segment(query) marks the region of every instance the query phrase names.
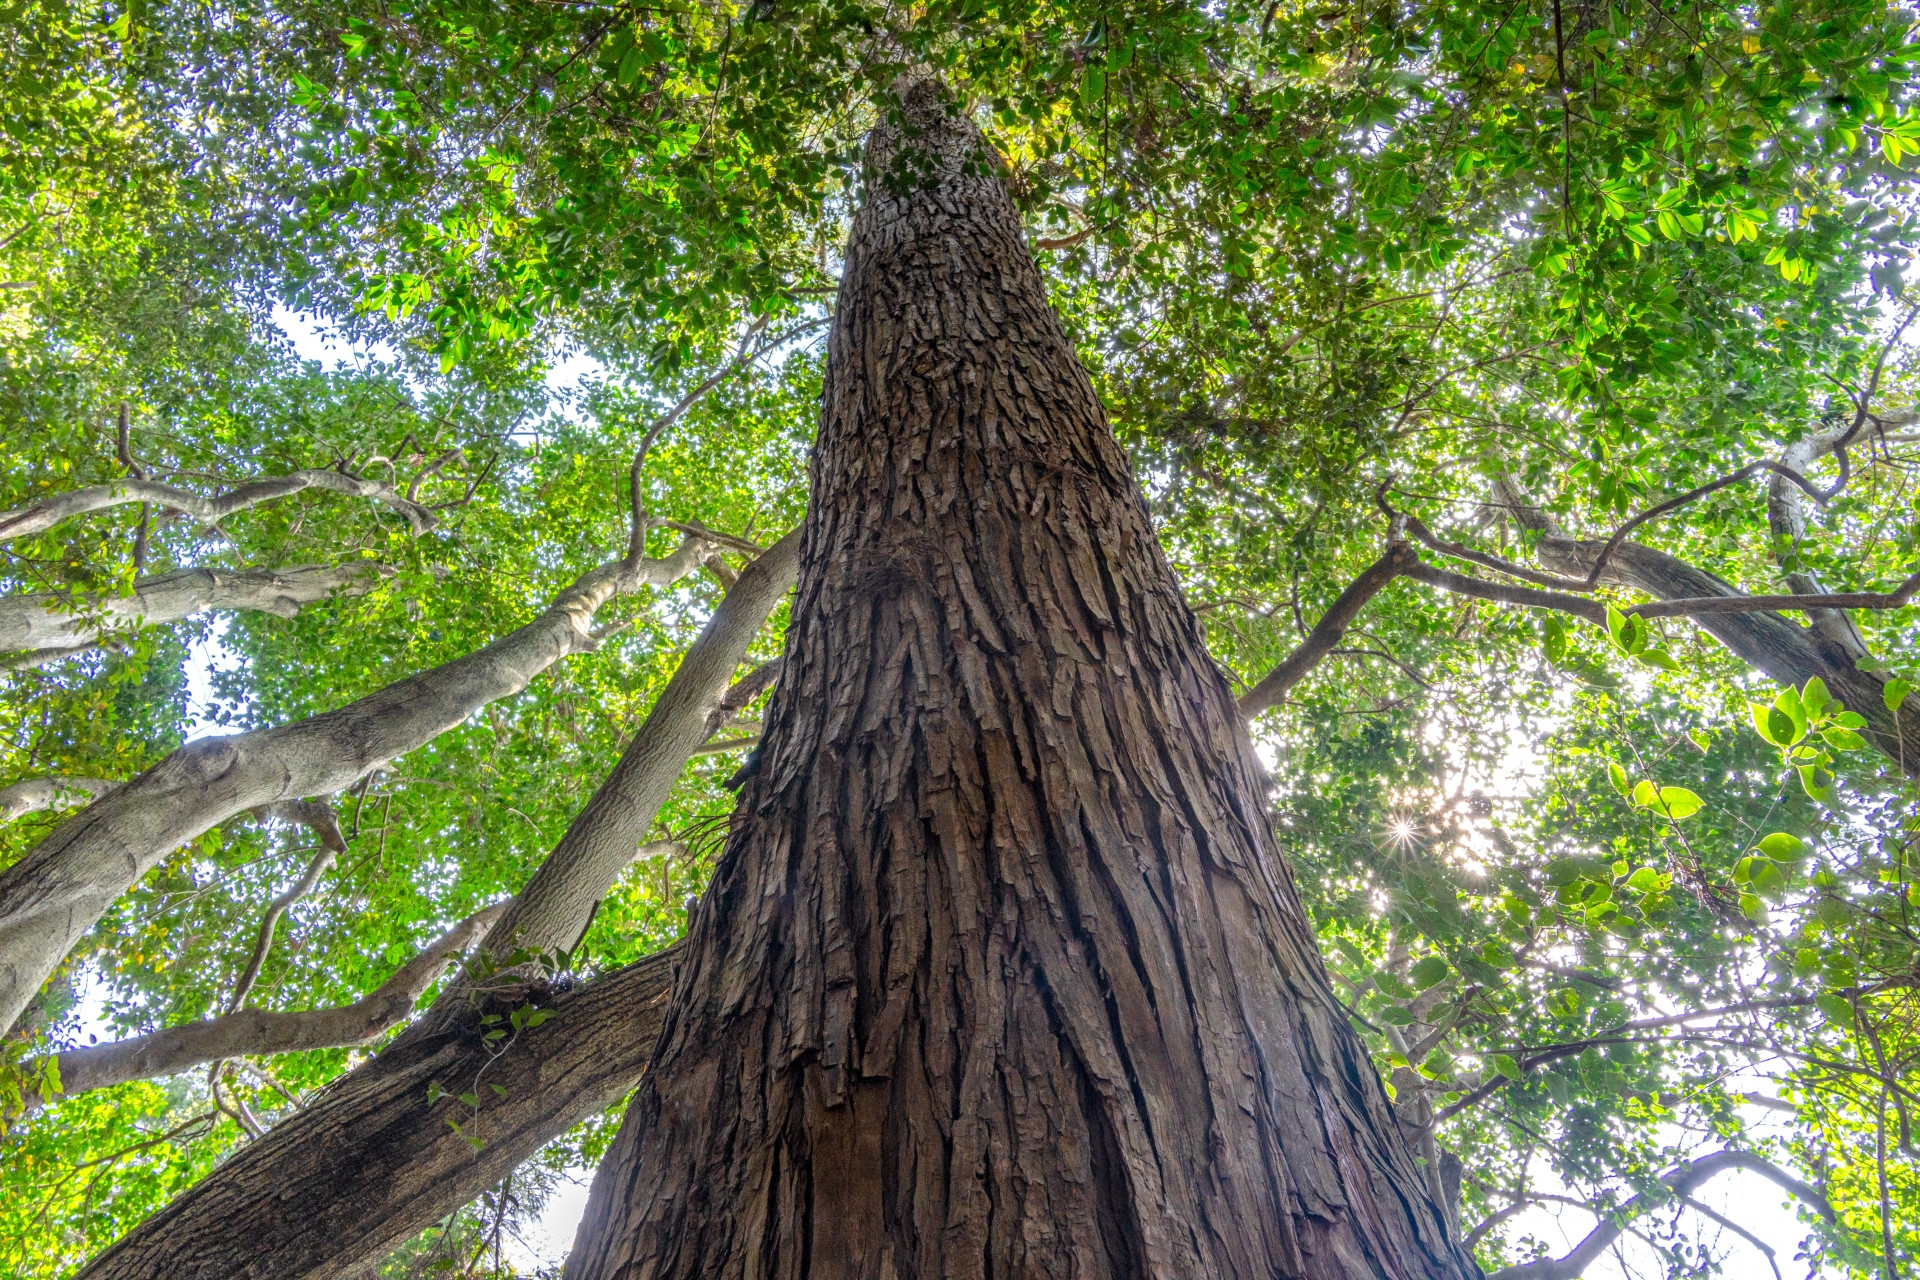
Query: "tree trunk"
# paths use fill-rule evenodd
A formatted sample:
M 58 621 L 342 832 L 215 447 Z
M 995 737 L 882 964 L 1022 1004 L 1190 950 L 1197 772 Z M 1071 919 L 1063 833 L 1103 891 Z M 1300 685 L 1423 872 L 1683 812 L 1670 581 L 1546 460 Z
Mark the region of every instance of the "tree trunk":
M 942 1277 L 1465 1277 L 1478 1275 L 1425 1190 L 1369 1060 L 1329 987 L 1309 923 L 1271 837 L 1257 764 L 1233 702 L 1155 539 L 1141 495 L 1043 291 L 1016 214 L 969 123 L 946 113 L 937 81 L 904 81 L 905 125 L 880 127 L 868 143 L 872 197 L 855 224 L 839 298 L 794 618 L 768 731 L 714 883 L 700 909 L 652 1067 L 599 1174 L 567 1275 L 575 1280 Z

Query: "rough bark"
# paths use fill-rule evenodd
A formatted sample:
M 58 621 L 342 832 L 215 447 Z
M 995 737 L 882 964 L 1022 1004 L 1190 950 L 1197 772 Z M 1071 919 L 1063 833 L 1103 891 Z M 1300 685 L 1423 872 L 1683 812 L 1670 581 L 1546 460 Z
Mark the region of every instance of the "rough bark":
M 416 534 L 437 526 L 439 518 L 389 484 L 362 479 L 337 470 L 314 468 L 248 482 L 211 499 L 181 488 L 142 478 L 129 478 L 52 495 L 30 506 L 0 513 L 0 542 L 42 533 L 69 518 L 132 503 L 150 503 L 162 509 L 182 511 L 200 523 L 209 525 L 240 511 L 315 488 L 366 498 L 389 506 L 405 517 Z
M 216 1060 L 368 1044 L 406 1019 L 421 996 L 454 959 L 485 935 L 506 906 L 499 903 L 465 918 L 415 955 L 379 988 L 346 1006 L 306 1011 L 248 1010 L 170 1027 L 145 1035 L 54 1054 L 63 1097 L 124 1082 L 174 1074 Z M 27 1105 L 36 1107 L 41 1100 L 35 1097 Z
M 597 644 L 591 628 L 594 613 L 606 602 L 645 583 L 669 583 L 698 566 L 703 543 L 690 536 L 674 555 L 661 560 L 619 561 L 600 566 L 571 585 L 533 622 L 471 655 L 393 684 L 350 705 L 285 726 L 193 741 L 58 827 L 0 877 L 0 1027 L 10 1027 L 40 985 L 107 908 L 171 850 L 238 813 L 267 804 L 339 791 L 376 766 L 417 748 L 488 703 L 516 693 L 554 661 Z
M 89 803 L 115 789 L 121 783 L 109 779 L 79 776 L 25 779 L 0 789 L 0 822 L 10 822 L 29 813 Z
M 1797 624 L 1777 612 L 1697 613 L 1693 620 L 1737 656 L 1780 683 L 1802 686 L 1815 675 L 1823 679 L 1832 694 L 1868 721 L 1861 733 L 1906 773 L 1920 773 L 1920 713 L 1911 697 L 1898 719 L 1886 708 L 1883 696 L 1885 677 L 1858 669 L 1848 645 L 1835 638 L 1838 628 L 1815 629 Z M 1738 588 L 1675 557 L 1637 543 L 1621 543 L 1607 564 L 1601 580 L 1641 591 L 1662 600 L 1745 596 Z M 1603 544 L 1599 541 L 1547 537 L 1539 548 L 1540 561 L 1555 572 L 1585 574 Z
M 258 611 L 291 618 L 304 606 L 338 595 L 361 595 L 392 571 L 368 561 L 334 567 L 303 566 L 280 569 L 247 569 L 233 572 L 199 568 L 136 580 L 131 595 L 86 601 L 81 609 L 70 596 L 52 593 L 21 595 L 0 599 L 0 652 L 25 651 L 7 664 L 15 668 L 32 666 L 90 648 L 114 632 L 169 623 L 208 611 Z
M 1426 1192 L 1366 1054 L 1333 995 L 1288 871 L 1277 857 L 1245 727 L 1157 543 L 1125 457 L 1047 302 L 1017 217 L 966 119 L 946 115 L 934 84 L 907 88 L 904 134 L 884 125 L 869 142 L 872 199 L 856 220 L 839 297 L 796 603 L 780 685 L 720 868 L 699 912 L 653 1064 L 599 1173 L 567 1275 L 580 1280 L 758 1277 L 1464 1277 L 1478 1274 Z M 932 174 L 900 193 L 901 174 Z
M 656 955 L 574 990 L 553 995 L 501 991 L 487 1008 L 506 1009 L 531 997 L 554 1016 L 490 1051 L 477 1036 L 479 1009 L 469 1009 L 466 1023 L 425 1041 L 396 1046 L 275 1126 L 104 1253 L 80 1274 L 87 1280 L 327 1280 L 348 1275 L 474 1198 L 547 1143 L 630 1092 L 643 1071 L 670 989 L 673 952 Z M 464 1091 L 484 1097 L 477 1115 L 457 1098 Z M 428 1088 L 435 1081 L 448 1093 L 429 1106 Z M 477 1150 L 460 1132 L 480 1140 Z
M 579 1098 L 549 1097 L 544 1108 L 521 1108 L 513 1096 L 486 1113 L 484 1176 L 467 1168 L 472 1156 L 463 1138 L 440 1122 L 406 1128 L 409 1108 L 422 1110 L 427 1079 L 446 1084 L 475 1067 L 422 1068 L 418 1063 L 472 1027 L 471 987 L 455 985 L 381 1054 L 332 1086 L 301 1113 L 299 1129 L 278 1124 L 238 1159 L 225 1163 L 163 1213 L 167 1228 L 142 1227 L 85 1274 L 122 1277 L 225 1276 L 216 1266 L 201 1270 L 203 1256 L 222 1264 L 252 1248 L 273 1267 L 229 1274 L 318 1278 L 347 1275 L 462 1205 L 532 1152 L 631 1089 L 650 1056 L 669 981 L 670 962 L 663 954 L 593 984 L 594 1000 L 535 1030 L 526 1051 L 557 1056 L 549 1071 L 556 1090 L 575 1077 L 588 1053 L 600 1055 L 594 1086 Z M 790 534 L 742 572 L 614 769 L 549 858 L 564 865 L 554 874 L 536 873 L 490 934 L 538 950 L 570 945 L 589 922 L 594 905 L 626 865 L 687 758 L 659 744 L 700 740 L 725 702 L 719 689 L 796 575 L 798 536 Z M 325 1158 L 341 1170 L 373 1172 L 340 1180 L 312 1174 L 316 1155 L 306 1144 L 324 1134 Z M 747 678 L 755 689 L 770 673 L 765 665 Z M 330 1224 L 324 1233 L 307 1230 L 313 1220 Z M 518 1153 L 494 1162 L 495 1152 Z

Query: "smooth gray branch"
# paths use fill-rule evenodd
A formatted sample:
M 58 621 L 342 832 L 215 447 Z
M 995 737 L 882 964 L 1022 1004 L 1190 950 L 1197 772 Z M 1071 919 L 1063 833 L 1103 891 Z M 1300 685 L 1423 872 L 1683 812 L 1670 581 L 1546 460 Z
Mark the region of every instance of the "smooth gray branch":
M 0 789 L 0 823 L 10 822 L 28 813 L 79 805 L 99 798 L 121 785 L 118 781 L 95 777 L 70 776 L 25 779 Z
M 416 749 L 494 700 L 514 695 L 554 662 L 592 646 L 593 616 L 607 601 L 645 585 L 668 583 L 697 568 L 705 546 L 691 535 L 672 556 L 633 564 L 615 560 L 581 576 L 531 622 L 479 651 L 400 681 L 339 709 L 283 726 L 189 742 L 152 768 L 55 829 L 21 860 L 0 874 L 0 1027 L 10 1027 L 51 972 L 116 899 L 169 852 L 235 814 L 264 805 L 338 792 L 378 766 Z
M 404 516 L 416 535 L 431 529 L 440 522 L 430 509 L 409 500 L 390 484 L 364 479 L 334 469 L 311 468 L 246 483 L 210 498 L 179 487 L 134 477 L 51 495 L 30 506 L 0 513 L 0 542 L 39 534 L 70 518 L 140 501 L 184 513 L 204 525 L 212 525 L 234 513 L 315 488 L 384 503 Z
M 417 953 L 374 991 L 349 1005 L 301 1012 L 249 1010 L 171 1027 L 146 1035 L 54 1054 L 63 1097 L 132 1080 L 164 1076 L 223 1059 L 362 1045 L 373 1041 L 409 1016 L 418 1000 L 454 959 L 483 938 L 504 910 L 505 904 L 494 904 L 463 919 Z
M 89 599 L 66 593 L 25 594 L 0 599 L 0 652 L 26 651 L 7 664 L 15 669 L 37 665 L 95 646 L 116 632 L 169 623 L 208 611 L 254 611 L 292 618 L 302 607 L 339 595 L 362 595 L 393 571 L 374 562 L 360 561 L 333 567 L 299 566 L 280 569 L 251 568 L 234 571 L 205 568 L 187 569 L 134 581 L 131 595 Z

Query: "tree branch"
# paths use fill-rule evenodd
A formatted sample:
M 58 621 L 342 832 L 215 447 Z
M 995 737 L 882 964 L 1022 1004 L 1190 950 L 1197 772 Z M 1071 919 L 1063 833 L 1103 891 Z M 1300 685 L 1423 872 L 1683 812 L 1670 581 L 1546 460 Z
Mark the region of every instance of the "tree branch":
M 288 497 L 313 487 L 372 500 L 391 507 L 405 517 L 415 534 L 428 531 L 440 523 L 434 513 L 402 496 L 392 485 L 359 478 L 331 468 L 312 468 L 246 483 L 210 499 L 186 489 L 135 477 L 52 495 L 33 505 L 0 513 L 0 542 L 39 534 L 70 518 L 135 502 L 146 502 L 185 513 L 203 525 L 211 525 L 239 511 Z
M 552 1139 L 633 1089 L 649 1060 L 671 988 L 675 950 L 656 955 L 552 1000 L 553 1020 L 511 1039 L 496 1059 L 471 1035 L 476 1000 L 492 988 L 454 985 L 384 1051 L 230 1159 L 92 1264 L 86 1279 L 231 1280 L 238 1270 L 205 1243 L 230 1237 L 235 1216 L 256 1224 L 247 1241 L 253 1258 L 270 1259 L 274 1280 L 341 1280 L 474 1197 Z M 494 953 L 516 947 L 545 951 L 570 946 L 590 920 L 594 905 L 630 861 L 692 747 L 705 738 L 708 714 L 725 698 L 724 683 L 798 571 L 797 529 L 747 567 L 714 614 L 614 770 L 490 934 Z M 429 1082 L 471 1081 L 482 1067 L 507 1092 L 480 1112 L 477 1151 L 446 1120 L 468 1121 L 445 1100 L 431 1108 L 421 1105 Z M 732 692 L 772 673 L 764 666 L 735 685 Z
M 80 802 L 83 797 L 88 803 L 108 793 L 121 785 L 118 781 L 94 777 L 70 776 L 26 779 L 0 789 L 0 824 L 12 821 L 28 813 L 66 807 Z
M 255 982 L 271 947 L 278 919 L 291 905 L 312 892 L 322 874 L 332 866 L 337 856 L 336 850 L 323 846 L 310 861 L 301 878 L 287 890 L 269 902 L 257 931 L 255 944 L 249 959 L 235 985 L 225 1012 L 232 1015 L 241 1009 Z
M 720 708 L 728 691 L 726 683 L 778 601 L 789 591 L 797 575 L 801 530 L 795 529 L 745 568 L 689 650 L 615 768 L 511 904 L 489 950 L 570 951 L 586 927 L 594 907 L 628 865 L 692 753 L 708 738 L 708 718 Z
M 53 1054 L 63 1097 L 133 1080 L 164 1076 L 223 1059 L 362 1045 L 373 1041 L 408 1017 L 417 1001 L 457 956 L 482 939 L 505 909 L 505 903 L 489 906 L 458 922 L 416 954 L 374 991 L 349 1005 L 301 1012 L 248 1010 L 168 1028 L 147 1035 Z
M 336 596 L 362 596 L 394 571 L 383 566 L 362 560 L 334 567 L 300 566 L 281 569 L 247 569 L 231 572 L 201 567 L 135 580 L 131 594 L 86 601 L 65 593 L 26 594 L 0 598 L 0 651 L 28 651 L 5 664 L 19 670 L 98 645 L 114 632 L 171 623 L 209 610 L 263 611 L 284 618 L 294 617 L 302 607 Z
M 554 662 L 592 646 L 592 617 L 603 604 L 644 584 L 669 582 L 697 568 L 703 541 L 691 535 L 673 555 L 663 559 L 606 563 L 579 578 L 532 622 L 477 652 L 403 680 L 338 709 L 284 726 L 188 742 L 151 769 L 55 829 L 21 860 L 0 873 L 0 1027 L 10 1027 L 42 983 L 110 904 L 171 850 L 244 810 L 306 796 L 329 795 L 353 784 L 373 768 L 421 746 L 490 702 L 517 693 Z
M 1762 1175 L 1805 1202 L 1831 1222 L 1835 1218 L 1830 1205 L 1817 1190 L 1759 1156 L 1739 1151 L 1722 1151 L 1687 1162 L 1661 1176 L 1659 1190 L 1639 1194 L 1615 1211 L 1596 1211 L 1601 1221 L 1568 1255 L 1503 1268 L 1492 1273 L 1486 1280 L 1576 1280 L 1625 1231 L 1625 1222 L 1672 1199 L 1685 1199 L 1697 1186 L 1725 1171 L 1742 1168 Z
M 556 996 L 535 986 L 497 994 L 452 1031 L 404 1047 L 397 1043 L 241 1150 L 94 1260 L 80 1275 L 86 1280 L 232 1280 L 244 1276 L 291 1280 L 343 1280 L 493 1185 L 547 1143 L 630 1092 L 644 1073 L 670 997 L 677 947 Z M 490 1049 L 476 1032 L 479 1013 L 530 1001 L 550 1012 L 551 1018 Z M 476 1115 L 456 1098 L 485 1071 L 485 1081 L 504 1090 L 475 1089 L 485 1100 Z M 238 1258 L 220 1246 L 237 1239 L 248 1253 Z M 446 1094 L 428 1105 L 428 1084 L 440 1083 Z M 236 1236 L 234 1221 L 250 1224 Z
M 1398 535 L 1397 528 L 1385 552 L 1346 588 L 1294 652 L 1237 701 L 1240 713 L 1249 719 L 1280 703 L 1288 691 L 1337 646 L 1362 609 L 1389 583 L 1406 572 L 1416 559 L 1415 553 Z

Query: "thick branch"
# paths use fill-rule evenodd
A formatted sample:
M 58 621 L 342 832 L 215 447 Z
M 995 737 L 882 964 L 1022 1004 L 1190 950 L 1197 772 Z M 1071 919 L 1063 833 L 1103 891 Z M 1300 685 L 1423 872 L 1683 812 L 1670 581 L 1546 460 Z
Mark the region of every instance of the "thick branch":
M 484 936 L 505 909 L 505 903 L 490 906 L 457 923 L 415 955 L 377 989 L 349 1005 L 320 1010 L 285 1012 L 254 1009 L 172 1027 L 143 1036 L 55 1054 L 62 1097 L 129 1081 L 169 1075 L 221 1059 L 363 1045 L 373 1041 L 408 1017 L 417 1001 L 453 960 Z
M 1867 719 L 1866 737 L 1907 773 L 1920 772 L 1920 715 L 1907 710 L 1896 720 L 1883 703 L 1884 678 L 1858 669 L 1851 654 L 1813 629 L 1800 626 L 1763 605 L 1764 597 L 1749 597 L 1721 579 L 1662 552 L 1631 542 L 1620 545 L 1605 569 L 1602 581 L 1641 591 L 1663 602 L 1685 603 L 1689 615 L 1739 657 L 1779 683 L 1801 686 L 1817 675 L 1848 708 Z M 1583 573 L 1601 547 L 1597 542 L 1550 537 L 1541 543 L 1539 553 L 1544 564 Z M 1719 600 L 1738 601 L 1737 611 L 1715 612 Z M 1900 588 L 1910 600 L 1915 584 L 1911 579 Z
M 1805 515 L 1799 492 L 1777 473 L 1769 484 L 1767 503 L 1768 521 L 1776 558 L 1781 561 L 1788 583 L 1796 594 L 1819 594 L 1826 590 L 1814 575 L 1797 569 L 1797 553 L 1806 533 Z M 1803 474 L 1854 432 L 1851 425 L 1813 433 L 1788 447 L 1781 458 L 1783 466 Z M 1854 658 L 1866 656 L 1867 651 L 1862 638 L 1845 614 L 1822 611 L 1809 613 L 1809 623 L 1831 642 L 1849 651 Z
M 469 1010 L 463 1026 L 414 1044 L 396 1045 L 249 1144 L 94 1261 L 81 1273 L 85 1280 L 341 1280 L 483 1192 L 552 1139 L 631 1092 L 647 1066 L 670 993 L 675 952 L 669 950 L 573 990 L 548 997 L 533 991 L 499 993 L 490 1008 L 504 1009 L 530 996 L 553 1016 L 490 1050 L 476 1033 L 478 1010 Z M 477 1115 L 457 1099 L 469 1090 L 483 1098 Z M 437 1082 L 447 1094 L 428 1104 L 428 1084 Z
M 0 823 L 10 822 L 28 813 L 73 806 L 97 799 L 121 785 L 118 781 L 100 778 L 75 776 L 26 779 L 0 789 Z
M 1688 1198 L 1695 1188 L 1720 1173 L 1739 1168 L 1761 1174 L 1815 1209 L 1830 1222 L 1834 1212 L 1820 1192 L 1761 1157 L 1746 1152 L 1722 1151 L 1686 1163 L 1661 1176 L 1662 1190 L 1639 1194 L 1618 1209 L 1601 1215 L 1601 1222 L 1570 1252 L 1560 1259 L 1549 1259 L 1503 1268 L 1491 1274 L 1487 1280 L 1575 1280 L 1617 1240 L 1631 1219 L 1670 1200 Z
M 1405 570 L 1403 575 L 1453 593 L 1495 602 L 1545 608 L 1572 614 L 1600 626 L 1605 626 L 1605 607 L 1597 600 L 1556 592 L 1516 586 L 1477 579 L 1416 561 Z
M 364 561 L 334 567 L 304 566 L 281 569 L 246 569 L 233 572 L 210 569 L 189 569 L 135 581 L 131 595 L 84 601 L 78 608 L 73 597 L 62 593 L 20 595 L 0 599 L 0 651 L 27 651 L 26 656 L 8 664 L 17 668 L 33 665 L 98 644 L 114 631 L 170 623 L 211 610 L 258 611 L 291 618 L 304 606 L 338 595 L 362 595 L 393 571 Z
M 709 716 L 720 708 L 729 679 L 776 604 L 791 587 L 797 574 L 800 534 L 796 528 L 744 569 L 684 658 L 610 776 L 573 821 L 566 834 L 515 899 L 494 935 L 493 952 L 506 948 L 541 952 L 572 949 L 590 919 L 593 909 L 629 863 L 691 755 L 707 738 Z
M 1366 604 L 1416 559 L 1412 548 L 1396 538 L 1384 553 L 1343 591 L 1299 647 L 1286 659 L 1237 701 L 1240 713 L 1249 719 L 1278 704 L 1292 687 L 1336 647 Z
M 631 566 L 613 561 L 582 576 L 531 623 L 477 652 L 396 683 L 337 710 L 284 726 L 188 742 L 154 767 L 58 827 L 0 877 L 0 1026 L 10 1026 L 40 985 L 104 911 L 167 853 L 237 813 L 276 802 L 337 792 L 378 765 L 412 751 L 492 701 L 517 693 L 550 664 L 592 645 L 592 617 L 607 601 L 647 583 L 667 583 L 697 568 L 704 545 L 690 536 L 672 556 Z
M 104 484 L 55 494 L 25 508 L 0 513 L 0 542 L 42 533 L 68 518 L 142 501 L 182 512 L 206 526 L 237 512 L 316 488 L 369 499 L 387 505 L 404 516 L 416 534 L 436 527 L 439 519 L 427 508 L 408 500 L 390 484 L 366 480 L 333 469 L 311 468 L 243 484 L 211 499 L 182 488 L 140 478 L 124 478 Z

